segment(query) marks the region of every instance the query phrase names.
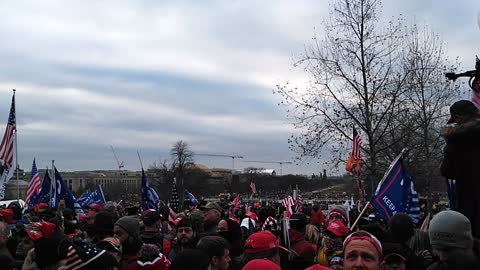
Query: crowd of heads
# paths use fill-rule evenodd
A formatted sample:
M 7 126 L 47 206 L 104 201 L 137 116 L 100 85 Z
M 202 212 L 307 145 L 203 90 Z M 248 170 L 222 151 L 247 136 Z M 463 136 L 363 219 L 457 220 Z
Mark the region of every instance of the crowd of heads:
M 216 202 L 204 202 L 199 206 L 171 216 L 167 208 L 141 210 L 136 206 L 122 207 L 110 202 L 105 205 L 89 205 L 82 214 L 61 206 L 54 210 L 45 204 L 40 204 L 25 212 L 16 203 L 0 211 L 0 269 L 161 269 L 223 269 L 267 270 L 272 269 L 347 269 L 389 270 L 400 269 L 478 269 L 478 241 L 473 238 L 469 220 L 461 214 L 450 210 L 442 211 L 432 217 L 428 229 L 420 229 L 406 213 L 396 213 L 388 222 L 374 213 L 367 214 L 355 228 L 350 228 L 353 219 L 342 206 L 334 207 L 327 211 L 318 207 L 304 207 L 305 211 L 295 213 L 288 218 L 283 217 L 283 210 L 264 204 L 246 209 L 236 209 L 231 205 L 220 205 Z

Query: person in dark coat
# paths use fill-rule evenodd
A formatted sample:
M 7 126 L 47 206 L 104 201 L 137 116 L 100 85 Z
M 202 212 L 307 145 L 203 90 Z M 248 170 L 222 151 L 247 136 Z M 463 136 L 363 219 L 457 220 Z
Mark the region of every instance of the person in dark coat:
M 315 250 L 314 245 L 305 240 L 305 228 L 308 223 L 306 215 L 302 213 L 297 213 L 292 215 L 290 219 L 290 228 L 288 232 L 290 240 L 291 252 L 295 255 L 292 255 L 290 260 L 288 269 L 304 269 L 314 264 Z
M 441 172 L 444 177 L 456 180 L 456 206 L 455 210 L 466 216 L 471 222 L 474 237 L 480 237 L 480 195 L 480 180 L 480 170 L 477 169 L 480 162 L 480 116 L 476 107 L 473 103 L 467 100 L 460 100 L 450 107 L 451 119 L 447 122 L 451 124 L 455 123 L 455 126 L 442 129 L 442 136 L 446 139 L 447 143 L 444 153 L 444 158 L 441 167 Z

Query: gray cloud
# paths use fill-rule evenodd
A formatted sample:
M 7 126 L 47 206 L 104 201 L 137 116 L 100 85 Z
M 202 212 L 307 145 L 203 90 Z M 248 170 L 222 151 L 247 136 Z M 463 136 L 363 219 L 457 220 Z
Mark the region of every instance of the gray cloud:
M 171 145 L 179 138 L 188 141 L 196 152 L 238 154 L 257 160 L 290 160 L 293 155 L 288 149 L 287 139 L 293 131 L 285 118 L 284 108 L 276 106 L 279 98 L 271 93 L 277 83 L 288 81 L 300 86 L 306 85 L 307 75 L 291 66 L 291 56 L 300 52 L 311 39 L 314 26 L 321 35 L 321 22 L 328 14 L 328 1 L 208 1 L 124 1 L 69 2 L 51 1 L 0 2 L 0 38 L 0 101 L 0 130 L 4 130 L 12 88 L 18 88 L 17 105 L 20 167 L 28 168 L 35 155 L 40 167 L 47 165 L 54 158 L 59 168 L 64 170 L 116 168 L 108 145 L 113 144 L 129 169 L 139 169 L 135 151 L 139 148 L 147 164 L 167 155 Z M 436 28 L 448 44 L 449 55 L 458 57 L 469 68 L 478 49 L 475 45 L 479 32 L 475 15 L 480 9 L 478 1 L 470 0 L 443 3 L 408 0 L 404 1 L 384 1 L 385 16 L 403 14 L 407 22 L 423 20 Z M 231 159 L 197 157 L 198 162 L 211 166 L 231 168 Z M 321 165 L 314 164 L 298 166 L 284 166 L 284 172 L 305 173 L 319 172 Z M 237 168 L 252 165 L 237 162 Z

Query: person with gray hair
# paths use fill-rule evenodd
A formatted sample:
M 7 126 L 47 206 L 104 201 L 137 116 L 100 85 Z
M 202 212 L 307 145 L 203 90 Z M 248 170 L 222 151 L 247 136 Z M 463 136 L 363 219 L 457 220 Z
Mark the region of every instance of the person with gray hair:
M 473 252 L 473 240 L 471 224 L 467 217 L 458 212 L 450 210 L 445 210 L 434 216 L 430 223 L 430 226 L 428 232 L 431 245 L 432 245 L 433 253 L 438 256 L 439 260 L 428 267 L 427 270 L 448 269 L 478 269 L 476 265 L 478 261 Z

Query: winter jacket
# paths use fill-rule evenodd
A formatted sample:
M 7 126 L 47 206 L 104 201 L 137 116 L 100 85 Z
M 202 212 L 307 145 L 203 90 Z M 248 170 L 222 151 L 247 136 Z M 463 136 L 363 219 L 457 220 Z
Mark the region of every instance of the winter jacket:
M 465 215 L 471 221 L 473 237 L 480 238 L 480 195 L 480 171 L 478 167 L 480 163 L 480 118 L 473 118 L 466 122 L 458 125 L 452 128 L 447 128 L 442 131 L 443 135 L 447 142 L 444 152 L 444 157 L 441 166 L 441 174 L 448 179 L 456 179 L 456 196 L 457 204 L 455 210 Z
M 314 264 L 315 250 L 314 246 L 304 239 L 304 234 L 295 230 L 291 229 L 289 230 L 290 246 L 291 250 L 296 254 L 292 259 L 291 265 L 301 267 L 298 269 L 303 269 Z M 293 269 L 292 267 L 288 269 Z
M 143 243 L 148 244 L 153 244 L 159 247 L 159 248 L 162 252 L 163 238 L 159 232 L 149 231 L 145 231 L 140 234 Z

